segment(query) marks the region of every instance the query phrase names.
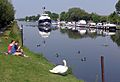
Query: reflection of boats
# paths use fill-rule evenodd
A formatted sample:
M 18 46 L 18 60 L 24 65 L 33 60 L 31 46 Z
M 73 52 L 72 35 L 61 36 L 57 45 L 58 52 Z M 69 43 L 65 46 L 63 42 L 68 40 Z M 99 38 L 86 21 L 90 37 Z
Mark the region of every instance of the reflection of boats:
M 79 28 L 78 31 L 80 34 L 84 34 L 88 31 L 87 30 L 83 28 Z
M 106 30 L 97 30 L 97 34 L 100 35 L 109 36 L 117 34 L 116 33 L 116 31 Z
M 96 30 L 97 34 L 98 35 L 102 35 L 103 34 L 103 30 L 99 29 Z
M 108 36 L 116 35 L 115 34 L 115 32 L 103 31 L 103 35 Z
M 39 29 L 39 33 L 41 36 L 41 37 L 45 38 L 49 37 L 51 30 L 47 30 L 47 31 L 43 29 L 39 28 L 37 29 Z
M 41 31 L 45 31 L 46 32 L 51 31 L 51 27 L 47 26 L 38 26 L 38 27 Z
M 94 29 L 90 28 L 88 30 L 89 33 L 95 33 L 96 31 L 96 29 L 92 28 Z

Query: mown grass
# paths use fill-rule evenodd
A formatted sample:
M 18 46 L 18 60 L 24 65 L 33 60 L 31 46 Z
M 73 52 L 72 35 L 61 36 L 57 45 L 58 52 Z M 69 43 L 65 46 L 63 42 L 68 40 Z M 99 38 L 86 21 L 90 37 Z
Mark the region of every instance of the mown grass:
M 1 51 L 0 56 L 0 82 L 84 82 L 77 79 L 71 74 L 67 74 L 67 76 L 63 76 L 54 74 L 52 74 L 49 72 L 49 68 L 50 69 L 55 65 L 53 65 L 46 60 L 42 55 L 33 53 L 34 52 L 28 51 L 30 50 L 24 47 L 23 48 L 25 52 L 25 54 L 29 56 L 28 58 L 21 57 L 17 56 L 8 55 L 6 56 L 3 52 L 7 51 L 7 47 L 9 43 L 12 39 L 21 41 L 20 36 L 21 38 L 20 33 L 20 32 L 18 28 L 17 27 L 16 23 L 15 22 L 12 26 L 12 28 L 10 27 L 6 30 L 4 34 L 0 36 L 0 53 Z

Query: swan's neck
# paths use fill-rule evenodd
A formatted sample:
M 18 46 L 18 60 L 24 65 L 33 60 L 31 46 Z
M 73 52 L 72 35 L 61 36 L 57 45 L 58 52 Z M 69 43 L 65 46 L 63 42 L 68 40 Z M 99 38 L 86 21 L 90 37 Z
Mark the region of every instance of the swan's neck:
M 65 67 L 66 65 L 67 67 L 67 65 L 66 61 L 63 61 Z

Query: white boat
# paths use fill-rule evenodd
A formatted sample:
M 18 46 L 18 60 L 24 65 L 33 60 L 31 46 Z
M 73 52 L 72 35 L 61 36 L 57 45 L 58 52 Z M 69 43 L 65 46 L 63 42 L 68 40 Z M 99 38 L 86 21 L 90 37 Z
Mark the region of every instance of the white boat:
M 109 24 L 105 24 L 103 25 L 104 29 L 109 30 L 116 30 L 116 25 L 114 24 L 107 23 Z
M 49 14 L 44 14 L 46 13 L 42 14 L 39 18 L 38 23 L 39 26 L 51 26 L 51 18 L 47 15 Z
M 76 26 L 81 27 L 86 27 L 87 26 L 87 22 L 85 20 L 82 20 L 78 21 Z
M 88 27 L 92 28 L 96 28 L 96 23 L 92 22 L 87 24 L 90 26 Z
M 103 24 L 101 23 L 97 23 L 96 28 L 98 29 L 102 29 L 103 28 Z
M 48 14 L 45 13 L 45 7 L 41 8 L 43 9 L 43 14 L 41 14 L 40 18 L 39 16 L 38 25 L 41 26 L 51 26 L 51 19 Z

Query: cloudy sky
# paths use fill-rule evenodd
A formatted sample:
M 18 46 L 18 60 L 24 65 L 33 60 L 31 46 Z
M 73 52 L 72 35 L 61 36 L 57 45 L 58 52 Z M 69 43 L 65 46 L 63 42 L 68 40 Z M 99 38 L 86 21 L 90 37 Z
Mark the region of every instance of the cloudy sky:
M 16 11 L 16 18 L 21 18 L 27 16 L 35 15 L 43 13 L 42 12 L 42 7 L 45 6 L 46 8 L 46 10 L 48 10 L 52 12 L 59 13 L 63 11 L 67 11 L 70 8 L 74 7 L 78 7 L 85 10 L 85 11 L 90 12 L 88 13 L 94 12 L 101 15 L 108 15 L 114 11 L 115 11 L 115 5 L 118 0 L 12 0 L 12 4 L 13 4 Z

